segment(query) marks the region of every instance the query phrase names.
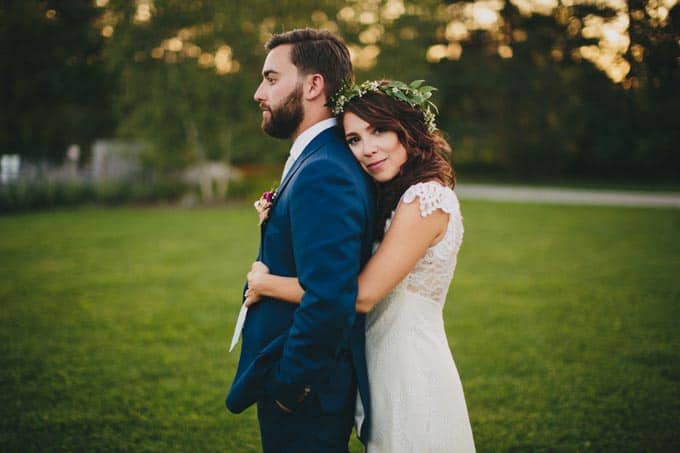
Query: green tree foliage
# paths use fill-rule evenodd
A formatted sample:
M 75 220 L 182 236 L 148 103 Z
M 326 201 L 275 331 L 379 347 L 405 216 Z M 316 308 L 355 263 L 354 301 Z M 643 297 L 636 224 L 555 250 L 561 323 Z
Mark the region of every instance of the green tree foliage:
M 660 21 L 658 15 L 649 15 L 655 10 L 647 8 L 650 2 L 634 0 L 627 2 L 630 16 L 630 27 L 631 45 L 628 51 L 628 58 L 632 63 L 631 72 L 628 82 L 632 88 L 627 94 L 625 108 L 627 123 L 627 131 L 630 135 L 632 158 L 644 171 L 654 173 L 658 171 L 658 167 L 680 174 L 680 155 L 677 150 L 680 139 L 680 7 L 677 3 L 670 11 L 666 21 Z
M 5 0 L 0 6 L 0 130 L 0 153 L 18 153 L 28 158 L 38 159 L 61 160 L 69 143 L 86 145 L 96 138 L 108 135 L 112 130 L 111 101 L 113 81 L 106 71 L 101 58 L 103 39 L 99 30 L 92 25 L 100 13 L 89 0 L 46 1 Z
M 617 11 L 596 4 L 560 6 L 549 15 L 540 14 L 522 15 L 512 2 L 506 1 L 502 10 L 503 26 L 500 33 L 477 33 L 463 43 L 463 56 L 457 61 L 442 60 L 431 68 L 441 91 L 442 116 L 457 145 L 459 161 L 463 164 L 497 172 L 537 178 L 561 175 L 577 175 L 619 177 L 662 175 L 669 177 L 680 177 L 680 160 L 674 151 L 680 138 L 678 83 L 678 7 L 673 8 L 666 26 L 655 26 L 648 15 L 639 17 L 631 28 L 631 49 L 641 42 L 649 54 L 638 62 L 628 53 L 632 68 L 627 77 L 615 84 L 605 73 L 583 58 L 580 48 L 597 44 L 597 39 L 583 37 L 579 29 L 593 16 L 611 19 Z M 500 59 L 496 50 L 503 43 L 512 48 L 512 58 Z
M 528 177 L 571 175 L 648 176 L 680 177 L 680 158 L 674 148 L 680 140 L 679 68 L 680 6 L 658 0 L 630 0 L 626 3 L 558 0 L 553 3 L 516 0 L 441 1 L 437 0 L 375 0 L 317 1 L 119 0 L 19 2 L 15 0 L 2 7 L 3 89 L 1 143 L 4 149 L 35 157 L 58 157 L 68 142 L 84 142 L 111 132 L 150 143 L 149 164 L 166 171 L 209 158 L 244 163 L 280 162 L 289 144 L 265 137 L 259 129 L 260 114 L 252 98 L 266 52 L 262 46 L 273 33 L 306 26 L 329 29 L 341 35 L 351 48 L 358 80 L 378 78 L 421 79 L 440 87 L 434 98 L 440 106 L 439 124 L 451 137 L 457 167 Z M 625 22 L 610 60 L 602 59 L 604 25 Z
M 261 78 L 260 73 L 265 54 L 264 43 L 274 32 L 308 26 L 322 27 L 329 17 L 323 10 L 333 13 L 336 2 L 278 2 L 262 1 L 236 2 L 167 0 L 150 3 L 153 20 L 145 20 L 126 2 L 110 5 L 117 38 L 112 40 L 108 50 L 111 64 L 121 73 L 119 94 L 116 100 L 121 135 L 143 137 L 153 145 L 153 161 L 169 168 L 207 159 L 221 159 L 239 163 L 257 161 L 279 161 L 288 146 L 283 142 L 265 138 L 259 128 L 260 114 L 252 97 Z

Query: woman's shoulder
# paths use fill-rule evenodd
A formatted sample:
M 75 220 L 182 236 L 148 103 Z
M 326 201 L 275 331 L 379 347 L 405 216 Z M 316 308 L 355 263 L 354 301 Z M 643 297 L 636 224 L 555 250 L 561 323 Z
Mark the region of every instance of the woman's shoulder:
M 431 181 L 419 182 L 410 186 L 404 193 L 401 198 L 401 202 L 406 203 L 412 203 L 418 198 L 421 216 L 425 217 L 433 213 L 435 210 L 440 209 L 448 214 L 456 212 L 459 208 L 458 200 L 452 188 L 436 180 L 429 180 Z

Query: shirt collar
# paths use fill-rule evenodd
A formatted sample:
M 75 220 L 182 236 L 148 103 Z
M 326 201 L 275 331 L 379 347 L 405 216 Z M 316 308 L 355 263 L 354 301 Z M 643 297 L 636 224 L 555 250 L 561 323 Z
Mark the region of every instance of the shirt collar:
M 337 119 L 333 117 L 321 121 L 308 128 L 297 137 L 290 150 L 290 154 L 293 159 L 297 159 L 302 152 L 313 139 L 323 131 L 329 128 L 337 125 Z

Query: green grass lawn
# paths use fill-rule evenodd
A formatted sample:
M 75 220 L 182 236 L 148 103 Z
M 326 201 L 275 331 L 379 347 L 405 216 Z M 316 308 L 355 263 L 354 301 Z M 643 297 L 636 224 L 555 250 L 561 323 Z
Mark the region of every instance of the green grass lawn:
M 223 400 L 236 368 L 237 353 L 226 352 L 238 309 L 243 278 L 257 250 L 258 230 L 252 206 L 189 210 L 162 208 L 57 211 L 0 217 L 0 372 L 2 416 L 0 442 L 1 451 L 259 451 L 259 438 L 254 409 L 236 417 L 225 410 Z M 466 235 L 445 313 L 450 343 L 463 381 L 477 446 L 480 452 L 511 451 L 679 451 L 680 438 L 680 210 L 527 205 L 463 201 Z M 352 441 L 352 452 L 361 451 L 358 442 Z

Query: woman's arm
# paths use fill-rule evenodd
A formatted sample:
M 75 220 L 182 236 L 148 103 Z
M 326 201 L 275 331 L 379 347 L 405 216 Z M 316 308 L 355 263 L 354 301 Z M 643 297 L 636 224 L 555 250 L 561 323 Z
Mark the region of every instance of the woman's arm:
M 300 286 L 298 279 L 294 277 L 283 277 L 270 274 L 267 266 L 261 262 L 254 262 L 247 276 L 248 286 L 245 303 L 248 307 L 258 302 L 262 296 L 271 297 L 299 305 L 305 290 Z
M 359 275 L 359 289 L 356 304 L 357 311 L 364 313 L 369 311 L 402 281 L 415 266 L 419 259 L 424 256 L 428 248 L 440 241 L 445 235 L 449 217 L 445 212 L 439 209 L 424 218 L 420 213 L 420 199 L 416 198 L 413 202 L 409 203 L 400 202 L 393 219 L 382 243 Z
M 441 209 L 423 218 L 420 214 L 419 199 L 411 203 L 400 203 L 385 238 L 360 274 L 358 280 L 359 287 L 355 310 L 362 313 L 367 313 L 380 301 L 409 273 L 430 247 L 443 238 L 449 218 Z M 248 288 L 245 304 L 250 306 L 258 302 L 262 296 L 271 297 L 299 305 L 304 292 L 297 278 L 272 275 L 266 265 L 260 262 L 254 262 L 248 276 Z

